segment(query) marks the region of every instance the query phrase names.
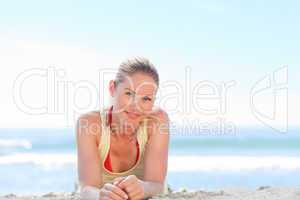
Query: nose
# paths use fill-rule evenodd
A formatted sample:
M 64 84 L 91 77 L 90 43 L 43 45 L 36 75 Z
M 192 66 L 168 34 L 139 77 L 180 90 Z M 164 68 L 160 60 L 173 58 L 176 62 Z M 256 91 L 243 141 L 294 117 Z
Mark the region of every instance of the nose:
M 142 111 L 141 105 L 139 105 L 139 100 L 136 95 L 135 96 L 131 98 L 128 106 L 128 111 L 133 113 L 140 114 Z

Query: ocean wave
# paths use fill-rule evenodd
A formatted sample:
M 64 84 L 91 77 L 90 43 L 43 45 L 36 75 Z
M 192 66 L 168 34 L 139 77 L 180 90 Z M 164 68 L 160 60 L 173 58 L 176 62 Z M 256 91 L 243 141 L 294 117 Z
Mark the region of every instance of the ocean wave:
M 209 156 L 176 156 L 170 155 L 168 161 L 168 171 L 174 172 L 203 171 L 229 171 L 262 170 L 300 170 L 300 158 L 291 156 L 234 156 L 236 155 L 228 156 L 215 156 L 217 155 Z M 77 162 L 77 155 L 74 153 L 54 154 L 36 153 L 19 153 L 17 154 L 1 156 L 0 159 L 0 165 L 9 164 L 24 164 L 29 163 L 34 165 L 38 165 L 44 168 L 49 169 L 59 167 L 63 167 L 70 164 L 76 166 Z
M 77 161 L 77 156 L 73 154 L 48 154 L 42 153 L 16 153 L 18 154 L 9 155 L 5 155 L 0 157 L 0 165 L 8 165 L 27 164 L 31 164 L 35 165 L 40 166 L 45 169 L 49 169 L 50 170 L 54 168 L 60 168 L 66 166 L 64 165 L 73 164 L 75 165 Z
M 32 145 L 30 141 L 23 139 L 0 139 L 0 148 L 14 148 L 19 147 L 27 149 L 31 149 L 32 147 Z
M 220 156 L 169 156 L 168 169 L 171 171 L 216 171 L 214 170 L 223 171 L 233 171 L 256 170 L 260 170 L 264 169 L 271 170 L 281 169 L 286 170 L 300 170 L 300 157 L 284 156 L 233 156 L 235 155 L 229 156 L 225 156 Z

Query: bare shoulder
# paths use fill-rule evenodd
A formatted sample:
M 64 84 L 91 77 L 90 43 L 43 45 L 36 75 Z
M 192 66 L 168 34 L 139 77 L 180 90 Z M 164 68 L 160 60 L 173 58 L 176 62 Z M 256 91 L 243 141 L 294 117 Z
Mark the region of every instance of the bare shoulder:
M 101 126 L 101 117 L 99 111 L 90 111 L 79 116 L 78 120 L 77 121 L 77 128 L 76 126 L 77 132 L 77 137 L 81 138 L 84 136 L 88 136 L 94 140 L 96 140 L 97 144 L 100 140 Z
M 78 121 L 79 122 L 85 122 L 96 123 L 100 122 L 101 118 L 100 120 L 100 115 L 99 111 L 92 111 L 85 113 L 79 116 Z

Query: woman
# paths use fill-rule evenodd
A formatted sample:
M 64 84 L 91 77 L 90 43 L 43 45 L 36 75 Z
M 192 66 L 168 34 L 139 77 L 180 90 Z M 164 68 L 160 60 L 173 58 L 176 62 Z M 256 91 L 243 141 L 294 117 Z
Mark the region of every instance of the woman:
M 98 112 L 92 112 L 82 115 L 79 119 L 77 125 L 78 172 L 81 189 L 81 197 L 84 199 L 111 199 L 115 200 L 128 199 L 143 199 L 158 194 L 167 192 L 165 179 L 167 171 L 169 137 L 168 118 L 166 112 L 159 108 L 154 108 L 154 102 L 159 84 L 159 77 L 157 72 L 153 65 L 147 60 L 142 58 L 127 61 L 121 64 L 117 73 L 115 80 L 111 80 L 109 84 L 109 91 L 112 98 L 111 106 Z

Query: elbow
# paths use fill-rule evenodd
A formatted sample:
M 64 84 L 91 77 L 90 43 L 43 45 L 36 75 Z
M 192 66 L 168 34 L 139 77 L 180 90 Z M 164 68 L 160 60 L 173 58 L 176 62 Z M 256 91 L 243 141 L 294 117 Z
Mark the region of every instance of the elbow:
M 98 200 L 100 197 L 100 189 L 96 187 L 87 185 L 86 185 L 82 187 L 81 187 L 79 192 L 80 196 L 80 199 L 83 200 L 89 200 L 93 199 L 94 200 Z
M 166 184 L 164 183 L 160 183 L 159 191 L 160 192 L 158 193 L 163 195 L 168 193 L 168 188 Z

